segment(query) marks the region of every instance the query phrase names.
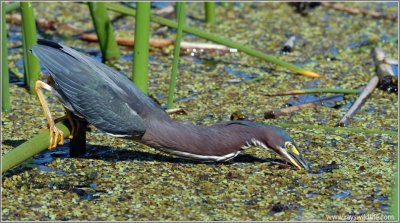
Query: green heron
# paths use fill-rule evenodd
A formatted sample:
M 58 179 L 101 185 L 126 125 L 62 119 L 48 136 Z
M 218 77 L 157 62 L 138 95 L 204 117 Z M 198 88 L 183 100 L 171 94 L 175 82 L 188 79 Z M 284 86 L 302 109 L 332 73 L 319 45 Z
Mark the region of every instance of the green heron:
M 128 138 L 158 149 L 167 153 L 190 159 L 205 161 L 226 161 L 235 157 L 242 151 L 251 147 L 261 147 L 277 153 L 287 161 L 299 169 L 309 169 L 292 138 L 283 130 L 274 126 L 242 120 L 237 120 L 220 123 L 209 126 L 201 126 L 184 123 L 170 119 L 169 115 L 157 104 L 134 85 L 128 77 L 103 64 L 68 47 L 58 43 L 46 40 L 38 40 L 37 44 L 30 50 L 50 72 L 50 79 L 48 83 L 37 81 L 35 89 L 46 116 L 51 135 L 49 150 L 63 143 L 63 136 L 61 131 L 56 128 L 52 117 L 42 93 L 42 88 L 51 91 L 61 102 L 68 112 L 86 121 L 105 133 L 118 137 Z

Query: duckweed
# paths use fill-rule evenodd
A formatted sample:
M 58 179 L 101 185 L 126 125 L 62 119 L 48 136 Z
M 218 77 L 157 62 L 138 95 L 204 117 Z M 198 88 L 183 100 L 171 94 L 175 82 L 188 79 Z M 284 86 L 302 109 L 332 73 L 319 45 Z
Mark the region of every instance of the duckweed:
M 328 215 L 388 214 L 394 173 L 393 163 L 398 145 L 397 136 L 372 134 L 328 132 L 321 129 L 285 128 L 295 140 L 311 167 L 311 173 L 296 170 L 284 164 L 278 156 L 261 149 L 248 150 L 228 163 L 201 163 L 170 156 L 135 142 L 107 136 L 95 129 L 87 133 L 87 153 L 82 158 L 71 158 L 61 152 L 68 150 L 68 145 L 62 146 L 34 157 L 30 164 L 26 163 L 2 175 L 2 217 L 7 221 L 44 220 L 100 220 L 104 221 L 149 220 L 225 220 L 248 221 L 326 220 Z M 369 53 L 371 48 L 377 44 L 383 47 L 388 56 L 397 59 L 397 42 L 382 42 L 380 38 L 397 35 L 398 21 L 392 22 L 351 15 L 318 6 L 304 16 L 298 14 L 286 3 L 242 3 L 230 8 L 217 8 L 217 22 L 214 27 L 206 26 L 202 20 L 204 13 L 199 2 L 188 4 L 188 24 L 208 30 L 317 72 L 328 78 L 321 81 L 323 87 L 359 88 L 365 85 L 374 73 L 374 67 Z M 181 58 L 176 93 L 176 107 L 184 107 L 189 111 L 188 115 L 173 115 L 172 118 L 200 124 L 210 124 L 220 121 L 228 121 L 233 112 L 240 110 L 251 120 L 272 124 L 287 123 L 323 124 L 334 127 L 347 108 L 336 109 L 323 106 L 302 110 L 291 115 L 265 121 L 263 115 L 265 111 L 282 108 L 290 97 L 266 97 L 265 93 L 305 88 L 311 80 L 291 73 L 283 69 L 240 53 L 219 55 L 205 53 L 194 57 L 186 56 Z M 35 95 L 31 95 L 17 83 L 20 77 L 11 73 L 16 81 L 10 85 L 12 113 L 2 113 L 2 155 L 38 133 L 46 124 L 41 108 Z M 352 120 L 351 127 L 397 131 L 398 106 L 397 95 L 376 90 Z M 87 5 L 74 3 L 32 3 L 40 18 L 68 23 L 86 30 L 93 29 Z M 149 92 L 165 106 L 170 72 L 172 51 L 152 49 L 150 56 Z M 9 58 L 10 66 L 22 72 L 20 40 L 21 33 L 19 27 L 10 25 Z M 85 42 L 72 37 L 68 34 L 45 31 L 53 38 L 99 58 L 98 44 Z M 113 24 L 117 36 L 133 36 L 134 19 L 125 17 L 115 20 Z M 113 67 L 130 76 L 131 71 L 131 49 L 121 47 L 122 60 L 114 61 Z M 384 3 L 345 3 L 352 7 L 384 9 L 384 13 L 397 14 L 397 7 L 390 7 Z M 280 55 L 279 51 L 289 35 L 299 35 L 298 43 L 291 54 Z M 63 107 L 55 100 L 50 100 L 50 109 L 57 118 L 63 115 Z M 235 70 L 253 77 L 262 77 L 257 81 L 250 81 L 226 70 Z M 371 42 L 357 47 L 346 47 L 371 37 Z M 205 42 L 199 38 L 187 35 L 185 40 Z M 165 32 L 163 38 L 174 38 L 174 32 Z M 110 11 L 109 16 L 113 19 L 119 15 Z M 161 26 L 152 23 L 153 31 Z M 54 97 L 46 93 L 49 99 Z

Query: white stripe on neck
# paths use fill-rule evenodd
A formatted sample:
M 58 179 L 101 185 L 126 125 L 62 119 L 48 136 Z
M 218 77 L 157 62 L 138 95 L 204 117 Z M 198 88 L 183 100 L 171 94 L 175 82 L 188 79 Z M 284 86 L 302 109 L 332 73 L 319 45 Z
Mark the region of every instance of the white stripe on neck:
M 220 156 L 206 155 L 193 154 L 191 153 L 180 151 L 164 148 L 159 148 L 160 150 L 164 152 L 182 157 L 196 160 L 207 161 L 227 161 L 237 156 L 241 151 L 239 151 L 235 152 Z

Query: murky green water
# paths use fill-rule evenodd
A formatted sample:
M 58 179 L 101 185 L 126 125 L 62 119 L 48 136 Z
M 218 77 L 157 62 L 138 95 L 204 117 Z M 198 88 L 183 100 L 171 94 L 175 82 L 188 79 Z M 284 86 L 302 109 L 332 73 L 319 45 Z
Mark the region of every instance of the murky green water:
M 247 150 L 229 163 L 209 164 L 194 162 L 170 156 L 134 142 L 110 137 L 94 130 L 87 135 L 87 154 L 81 158 L 69 158 L 67 145 L 40 154 L 19 167 L 2 175 L 2 214 L 4 220 L 259 220 L 324 220 L 333 215 L 361 216 L 365 214 L 389 215 L 392 185 L 395 172 L 393 165 L 398 143 L 396 135 L 337 132 L 295 126 L 286 129 L 300 147 L 312 169 L 312 174 L 288 168 L 276 155 L 260 149 Z M 293 9 L 285 3 L 241 3 L 232 8 L 217 7 L 217 25 L 210 27 L 203 24 L 203 6 L 199 3 L 190 3 L 187 24 L 208 30 L 316 72 L 331 79 L 318 82 L 319 87 L 338 87 L 356 89 L 365 85 L 374 74 L 374 64 L 370 57 L 370 48 L 381 45 L 388 56 L 397 59 L 397 41 L 383 41 L 397 36 L 398 21 L 393 22 L 352 15 L 319 7 L 309 13 L 306 17 L 293 13 Z M 222 55 L 205 53 L 194 57 L 182 57 L 176 91 L 177 107 L 186 107 L 189 115 L 172 115 L 177 119 L 202 124 L 210 124 L 220 121 L 227 121 L 234 111 L 241 110 L 252 120 L 274 124 L 284 123 L 335 126 L 347 110 L 346 106 L 335 108 L 324 106 L 308 109 L 274 120 L 263 120 L 264 112 L 282 107 L 290 100 L 290 96 L 266 97 L 266 93 L 309 87 L 313 79 L 296 75 L 276 66 L 240 53 Z M 37 134 L 46 123 L 36 96 L 28 94 L 27 90 L 18 84 L 22 77 L 17 73 L 11 73 L 11 91 L 12 113 L 2 115 L 2 155 Z M 376 90 L 353 119 L 349 127 L 393 131 L 397 132 L 398 106 L 397 95 Z M 38 18 L 55 19 L 88 30 L 93 30 L 87 6 L 75 3 L 33 3 Z M 165 105 L 173 51 L 152 49 L 150 56 L 150 94 Z M 21 33 L 19 26 L 8 26 L 9 63 L 12 69 L 22 73 Z M 61 36 L 52 31 L 41 31 L 40 36 L 58 41 L 99 57 L 98 44 L 85 42 L 74 36 Z M 134 19 L 130 16 L 114 21 L 117 36 L 133 36 Z M 122 58 L 112 65 L 130 76 L 132 66 L 132 50 L 121 46 Z M 397 6 L 381 3 L 347 3 L 353 7 L 378 10 L 388 14 L 397 14 Z M 291 34 L 300 36 L 293 52 L 286 56 L 278 52 Z M 54 99 L 49 104 L 56 117 L 63 116 L 62 106 Z M 353 103 L 356 96 L 346 96 L 339 104 Z M 186 41 L 205 41 L 188 34 Z M 174 33 L 168 32 L 154 37 L 171 38 Z M 153 32 L 161 26 L 152 23 Z M 110 12 L 114 19 L 118 14 Z M 256 81 L 248 80 L 262 77 Z

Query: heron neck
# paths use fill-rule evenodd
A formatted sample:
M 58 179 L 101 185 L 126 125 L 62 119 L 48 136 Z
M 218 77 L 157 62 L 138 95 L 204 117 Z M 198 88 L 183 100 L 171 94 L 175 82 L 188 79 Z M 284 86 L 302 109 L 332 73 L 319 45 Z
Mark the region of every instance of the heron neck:
M 201 126 L 170 120 L 151 120 L 146 123 L 146 131 L 142 139 L 143 143 L 150 146 L 176 155 L 187 156 L 191 158 L 197 159 L 196 155 L 208 157 L 212 160 L 234 157 L 253 140 L 261 140 L 264 129 L 251 126 L 224 123 L 220 123 L 210 126 Z

